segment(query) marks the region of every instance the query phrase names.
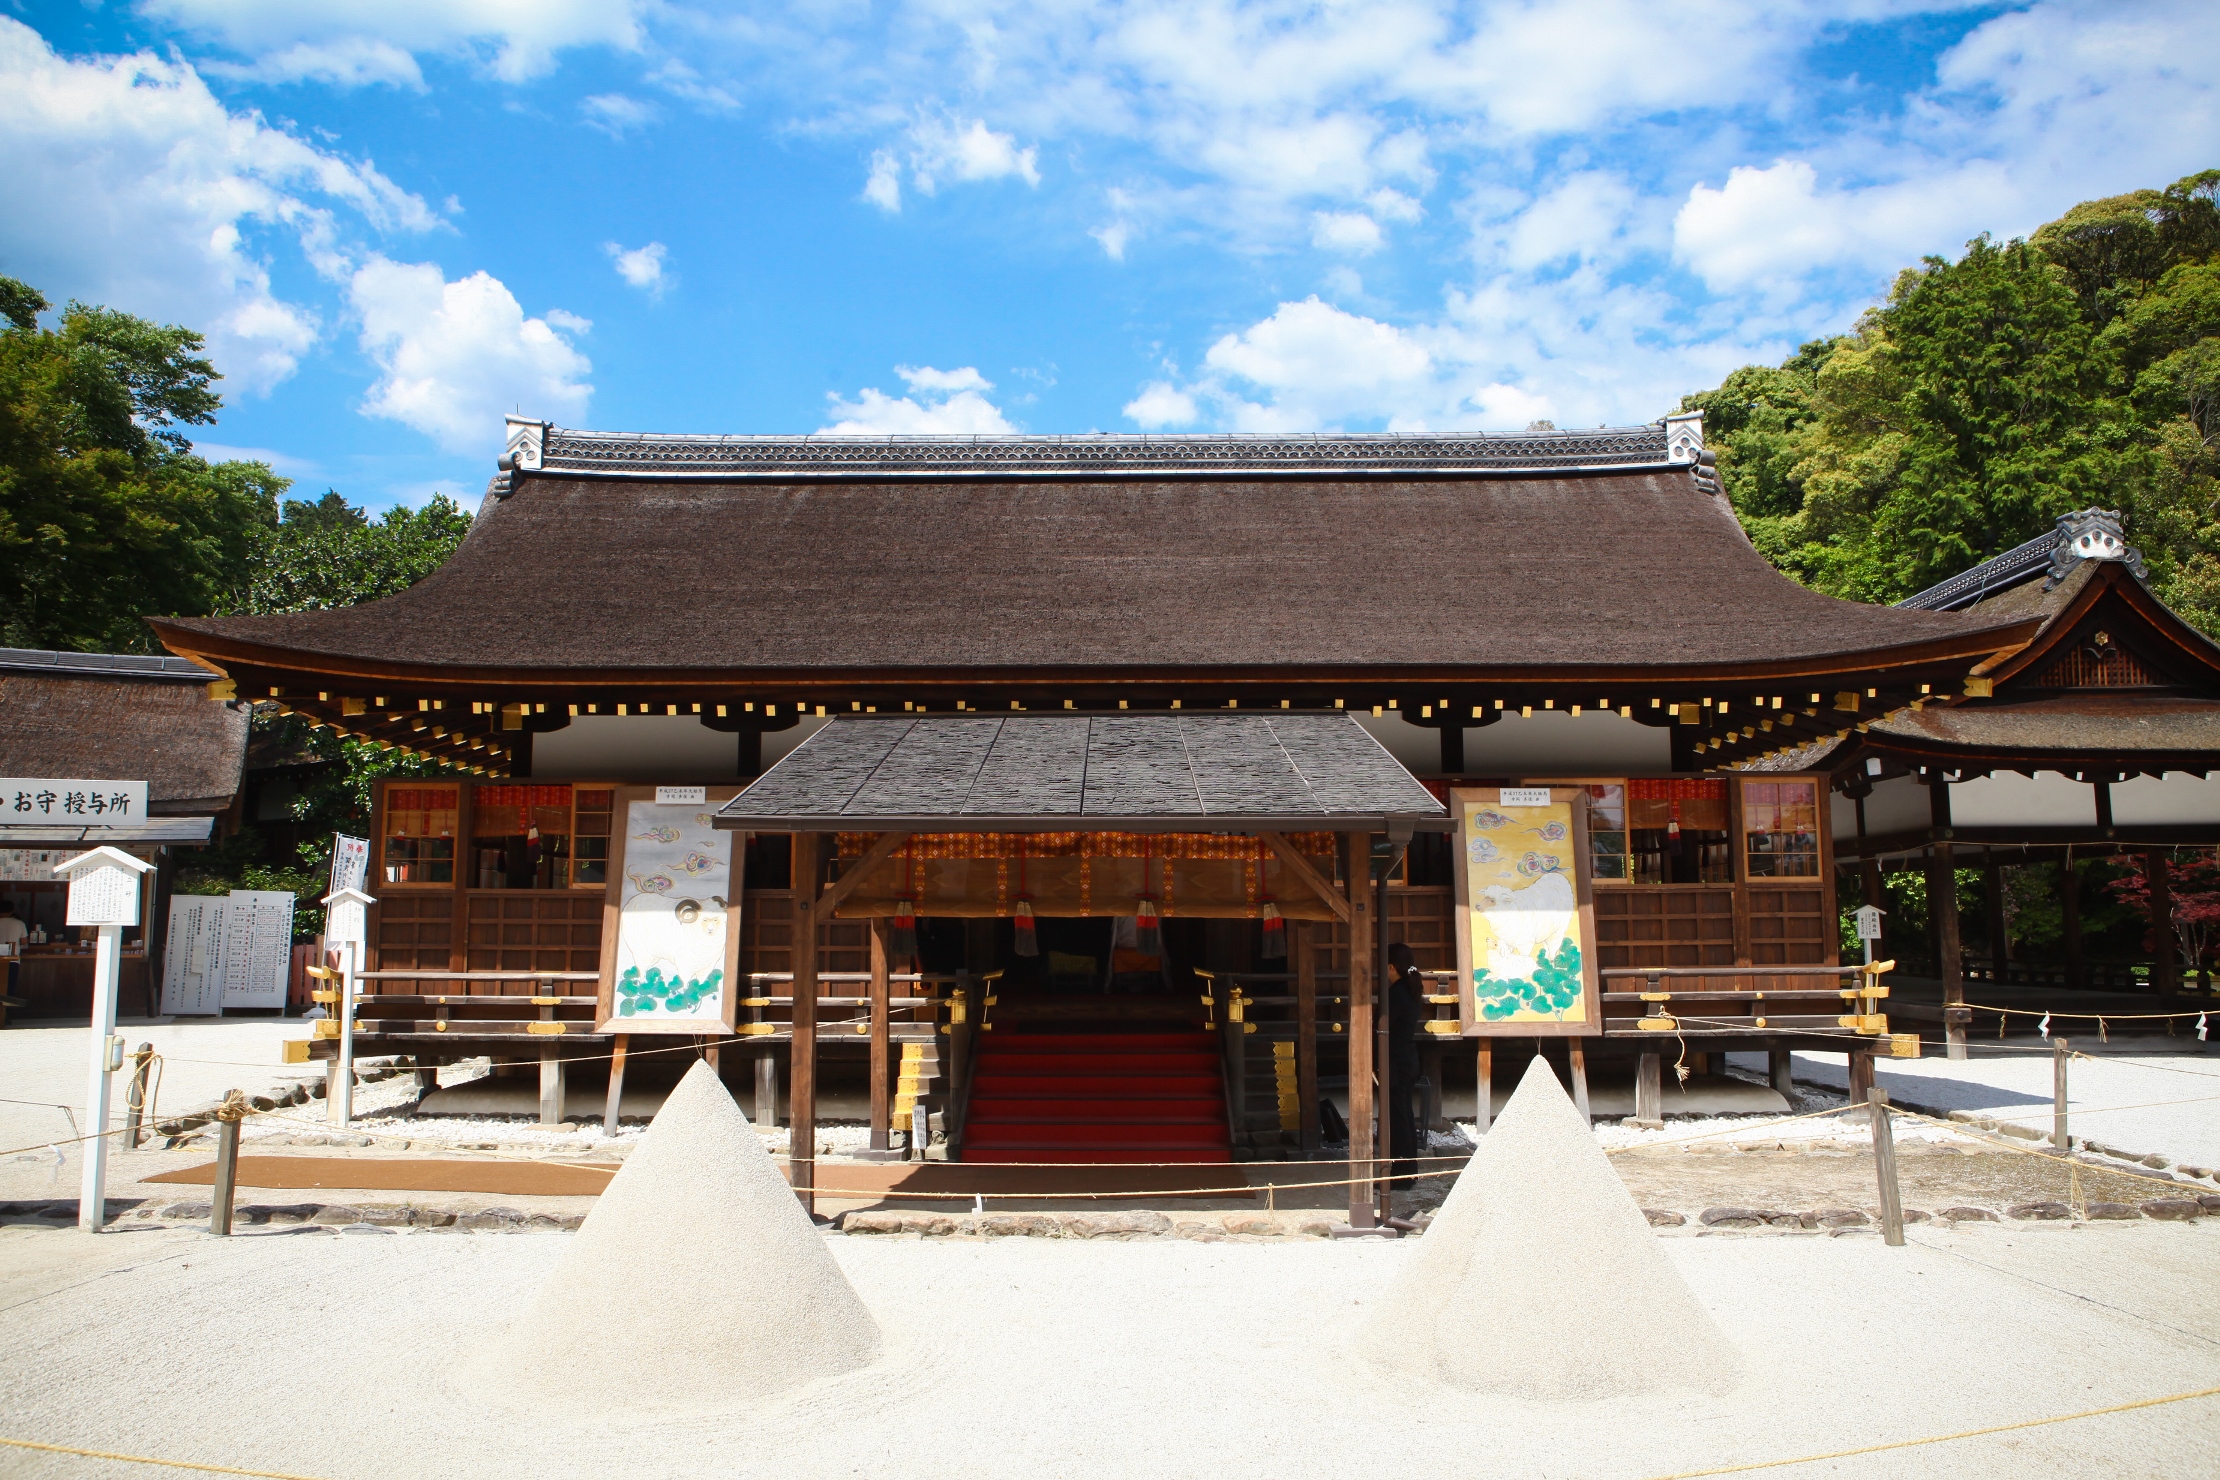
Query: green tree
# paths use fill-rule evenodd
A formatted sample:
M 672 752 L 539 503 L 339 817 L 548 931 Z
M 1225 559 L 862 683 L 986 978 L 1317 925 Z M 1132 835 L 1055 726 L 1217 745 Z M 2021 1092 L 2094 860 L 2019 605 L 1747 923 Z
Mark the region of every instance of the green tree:
M 1704 411 L 1728 494 L 1756 546 L 1788 574 L 1823 591 L 1867 601 L 1894 601 L 2043 532 L 2059 514 L 2094 504 L 2122 509 L 2161 594 L 2206 631 L 2220 632 L 2220 214 L 2213 201 L 2220 171 L 2206 171 L 2168 187 L 2081 204 L 2022 243 L 1977 238 L 1957 260 L 1933 258 L 1899 276 L 1887 301 L 1865 313 L 1852 333 L 1808 344 L 1777 367 L 1747 366 L 1682 405 Z
M 437 495 L 421 511 L 397 506 L 374 520 L 332 490 L 316 503 L 287 499 L 275 529 L 268 532 L 250 557 L 246 583 L 223 608 L 228 611 L 259 613 L 295 612 L 353 605 L 405 591 L 443 564 L 471 529 L 471 516 L 445 495 Z
M 102 308 L 68 303 L 55 330 L 39 326 L 48 301 L 25 283 L 0 277 L 0 310 L 10 327 L 0 333 L 0 643 L 14 646 L 149 651 L 154 642 L 139 618 L 145 612 L 204 614 L 246 578 L 250 551 L 276 520 L 276 500 L 287 485 L 262 463 L 211 463 L 192 454 L 184 427 L 210 423 L 219 407 L 214 366 L 199 356 L 200 335 Z

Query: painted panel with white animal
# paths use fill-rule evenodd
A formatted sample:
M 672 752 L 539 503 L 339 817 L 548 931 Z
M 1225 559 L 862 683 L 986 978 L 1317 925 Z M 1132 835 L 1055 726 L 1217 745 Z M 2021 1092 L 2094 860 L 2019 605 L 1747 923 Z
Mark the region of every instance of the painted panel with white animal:
M 600 1031 L 706 1033 L 733 1026 L 740 900 L 738 872 L 733 866 L 735 834 L 714 829 L 710 815 L 725 798 L 662 802 L 647 788 L 621 789 L 616 810 L 622 827 L 609 885 L 609 918 L 605 927 Z
M 1450 794 L 1456 824 L 1457 936 L 1460 994 L 1468 1033 L 1484 1036 L 1568 1036 L 1601 1031 L 1585 819 L 1579 787 L 1460 788 Z

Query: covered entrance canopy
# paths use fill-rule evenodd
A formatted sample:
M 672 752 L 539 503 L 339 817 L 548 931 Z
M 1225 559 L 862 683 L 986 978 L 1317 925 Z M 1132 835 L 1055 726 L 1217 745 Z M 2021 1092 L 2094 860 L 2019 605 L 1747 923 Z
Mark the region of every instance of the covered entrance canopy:
M 1031 911 L 1037 897 L 1043 914 L 1129 916 L 1149 899 L 1166 915 L 1258 916 L 1270 866 L 1282 877 L 1293 918 L 1338 919 L 1350 938 L 1349 1048 L 1352 1124 L 1367 1125 L 1375 1070 L 1371 994 L 1358 988 L 1380 946 L 1369 856 L 1372 835 L 1407 841 L 1417 830 L 1448 831 L 1448 810 L 1347 713 L 1165 713 L 839 716 L 715 814 L 718 828 L 793 834 L 795 905 L 791 1098 L 796 1187 L 808 1201 L 814 1178 L 815 1012 L 818 923 L 835 913 L 873 916 L 874 976 L 882 976 L 884 917 L 905 910 L 990 916 Z M 856 835 L 850 864 L 828 883 L 824 835 Z M 1370 1189 L 1352 1185 L 1352 1217 L 1368 1217 Z M 1142 840 L 1140 848 L 1087 846 L 1123 836 Z

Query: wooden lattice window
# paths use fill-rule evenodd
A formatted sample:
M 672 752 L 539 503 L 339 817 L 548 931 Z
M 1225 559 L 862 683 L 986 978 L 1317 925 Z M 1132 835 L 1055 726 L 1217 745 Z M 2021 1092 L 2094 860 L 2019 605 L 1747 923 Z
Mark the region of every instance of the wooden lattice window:
M 2154 681 L 2141 663 L 2131 654 L 2111 641 L 2105 633 L 2098 633 L 2093 640 L 2072 649 L 2045 671 L 2038 681 L 2039 686 L 2054 688 L 2124 688 L 2152 686 Z
M 1726 889 L 1666 889 L 1656 890 L 1598 891 L 1595 900 L 1595 919 L 1601 966 L 1607 967 L 1688 967 L 1734 965 L 1734 892 Z

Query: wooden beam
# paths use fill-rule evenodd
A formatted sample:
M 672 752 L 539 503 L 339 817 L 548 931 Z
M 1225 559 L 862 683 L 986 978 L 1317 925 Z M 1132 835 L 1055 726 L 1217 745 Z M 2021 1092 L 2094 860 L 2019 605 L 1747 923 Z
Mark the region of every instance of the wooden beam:
M 830 919 L 837 908 L 861 882 L 866 874 L 889 856 L 909 838 L 910 834 L 905 832 L 881 833 L 867 852 L 841 874 L 840 878 L 824 891 L 817 903 L 818 919 Z M 816 834 L 796 834 L 797 846 L 802 836 L 821 837 Z
M 1295 1042 L 1299 1149 L 1307 1155 L 1317 1152 L 1320 1140 L 1317 1051 L 1316 930 L 1309 921 L 1292 921 L 1289 925 L 1296 962 L 1296 1033 Z
M 1317 869 L 1287 841 L 1284 835 L 1272 831 L 1256 834 L 1272 851 L 1287 870 L 1329 907 L 1345 926 L 1351 922 L 1350 904 Z
M 1369 882 L 1371 835 L 1355 831 L 1342 836 L 1349 926 L 1348 1079 L 1349 1164 L 1348 1215 L 1351 1228 L 1376 1227 L 1371 1179 L 1377 1174 L 1371 1156 L 1375 1140 L 1375 1119 L 1373 1009 L 1375 966 L 1373 893 Z
M 889 1071 L 890 1011 L 890 964 L 888 954 L 889 925 L 884 917 L 875 917 L 868 922 L 870 980 L 870 1048 L 869 1052 L 870 1098 L 869 1149 L 876 1152 L 890 1151 L 892 1101 Z
M 793 991 L 789 1078 L 790 1176 L 804 1211 L 814 1216 L 814 1178 L 816 1055 L 815 1029 L 821 870 L 819 865 L 820 835 L 813 833 L 793 834 L 794 937 L 792 947 Z

